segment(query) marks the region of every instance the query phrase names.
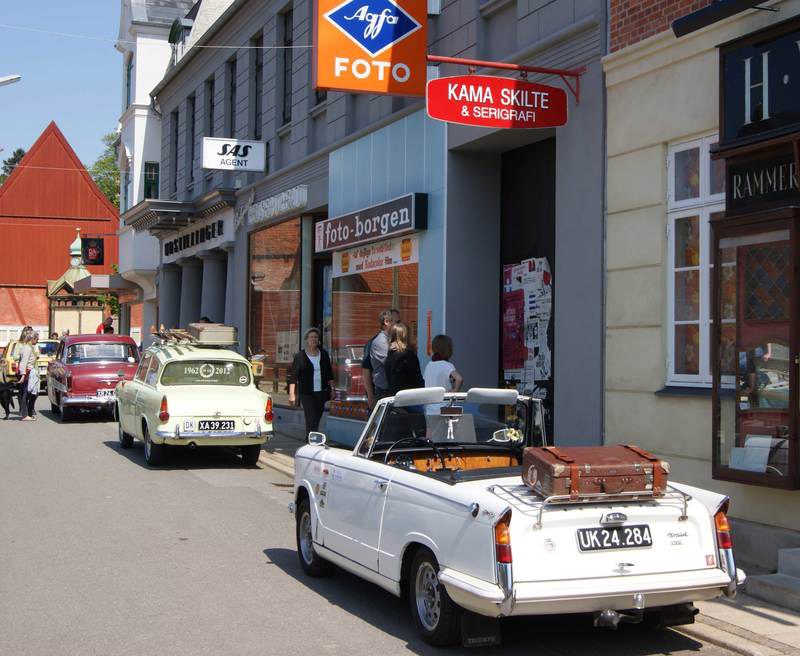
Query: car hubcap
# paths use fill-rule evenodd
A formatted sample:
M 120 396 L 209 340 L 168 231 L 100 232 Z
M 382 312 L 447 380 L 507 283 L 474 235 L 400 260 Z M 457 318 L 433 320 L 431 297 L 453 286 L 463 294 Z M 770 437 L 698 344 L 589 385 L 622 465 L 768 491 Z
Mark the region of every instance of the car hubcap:
M 416 605 L 419 618 L 424 627 L 429 631 L 435 630 L 438 625 L 441 609 L 441 602 L 439 584 L 435 569 L 429 562 L 423 562 L 417 570 L 415 589 Z
M 301 517 L 300 522 L 299 531 L 300 547 L 302 556 L 305 563 L 310 564 L 313 559 L 313 550 L 310 515 L 308 512 L 304 512 Z

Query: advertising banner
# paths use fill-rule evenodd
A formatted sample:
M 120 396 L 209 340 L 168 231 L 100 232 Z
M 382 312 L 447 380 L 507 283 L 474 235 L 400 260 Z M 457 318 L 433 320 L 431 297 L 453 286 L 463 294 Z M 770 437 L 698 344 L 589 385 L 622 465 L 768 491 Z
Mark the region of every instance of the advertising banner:
M 91 238 L 81 237 L 81 247 L 82 261 L 84 265 L 104 265 L 104 238 Z
M 219 138 L 203 137 L 202 167 L 206 169 L 244 171 L 251 171 L 264 172 L 266 165 L 266 142 Z
M 476 75 L 466 75 L 429 80 L 427 86 L 427 113 L 431 118 L 448 122 L 482 127 L 526 129 L 563 126 L 567 123 L 568 109 L 566 92 L 562 89 L 510 78 Z
M 340 91 L 413 96 L 424 96 L 426 79 L 427 23 L 427 1 L 421 0 L 317 0 L 314 21 L 314 88 Z
M 333 253 L 333 274 L 334 278 L 384 269 L 402 265 L 418 263 L 419 259 L 419 240 L 417 235 L 411 235 L 404 238 L 393 239 Z

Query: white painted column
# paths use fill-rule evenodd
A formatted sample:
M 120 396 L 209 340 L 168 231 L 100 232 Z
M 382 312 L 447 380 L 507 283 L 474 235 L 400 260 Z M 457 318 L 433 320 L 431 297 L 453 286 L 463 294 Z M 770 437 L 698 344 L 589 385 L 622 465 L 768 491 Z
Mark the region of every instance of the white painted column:
M 202 283 L 200 315 L 209 318 L 212 322 L 221 323 L 225 322 L 226 302 L 227 257 L 224 251 L 215 249 L 198 252 L 198 256 L 202 262 Z
M 158 275 L 158 311 L 159 327 L 162 323 L 167 329 L 177 327 L 179 323 L 181 295 L 181 284 L 182 273 L 180 268 L 173 264 L 163 264 Z
M 227 252 L 226 267 L 225 302 L 224 319 L 225 325 L 235 325 L 235 318 L 234 314 L 235 310 L 234 304 L 235 294 L 235 274 L 234 270 L 235 262 L 235 244 L 232 242 L 228 242 L 221 247 Z
M 189 323 L 196 323 L 201 316 L 201 299 L 203 270 L 201 261 L 195 257 L 189 257 L 176 260 L 182 270 L 179 321 L 179 327 L 185 329 Z
M 142 304 L 142 323 L 141 344 L 144 349 L 152 344 L 151 326 L 158 328 L 158 312 L 159 314 L 158 302 L 153 300 L 145 300 Z

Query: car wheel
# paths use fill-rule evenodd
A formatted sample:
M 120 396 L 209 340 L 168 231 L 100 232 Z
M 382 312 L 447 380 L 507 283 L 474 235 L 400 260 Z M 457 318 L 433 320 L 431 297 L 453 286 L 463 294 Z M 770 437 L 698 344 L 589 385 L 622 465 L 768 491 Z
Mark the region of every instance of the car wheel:
M 162 444 L 154 444 L 149 437 L 149 433 L 146 427 L 143 427 L 144 448 L 145 456 L 145 460 L 149 465 L 154 466 L 160 465 L 163 462 L 165 446 Z
M 439 565 L 432 552 L 426 548 L 421 548 L 415 555 L 412 563 L 408 580 L 408 596 L 413 619 L 419 633 L 426 643 L 436 646 L 444 646 L 458 644 L 460 637 L 460 618 L 461 610 L 450 598 L 445 588 L 438 580 Z
M 51 412 L 55 415 L 61 414 L 60 413 L 60 408 L 55 404 L 51 402 L 50 404 L 51 410 Z
M 314 577 L 320 577 L 330 574 L 333 570 L 333 565 L 319 556 L 314 549 L 312 531 L 312 520 L 308 498 L 304 498 L 298 505 L 296 512 L 296 538 L 298 555 L 302 568 L 307 575 Z
M 133 443 L 133 437 L 129 434 L 123 431 L 121 424 L 122 423 L 118 423 L 118 440 L 121 448 L 128 449 L 132 447 Z
M 243 464 L 249 466 L 255 466 L 258 462 L 261 451 L 261 444 L 254 445 L 245 445 L 240 447 L 241 451 Z
M 61 421 L 64 422 L 71 420 L 73 413 L 72 409 L 62 404 L 59 409 L 59 413 L 61 417 Z

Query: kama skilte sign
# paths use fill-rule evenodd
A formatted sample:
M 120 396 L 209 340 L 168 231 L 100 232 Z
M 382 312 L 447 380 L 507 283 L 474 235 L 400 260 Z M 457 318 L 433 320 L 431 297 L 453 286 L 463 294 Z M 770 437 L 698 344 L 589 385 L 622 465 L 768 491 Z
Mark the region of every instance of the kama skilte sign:
M 427 84 L 426 100 L 427 112 L 431 118 L 448 122 L 481 127 L 527 129 L 563 126 L 567 123 L 568 115 L 566 92 L 562 89 L 511 78 L 477 75 L 465 75 L 430 80 Z

